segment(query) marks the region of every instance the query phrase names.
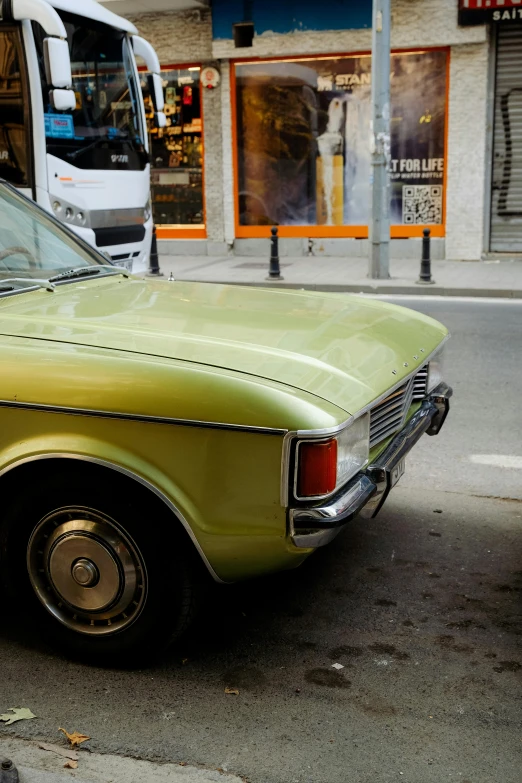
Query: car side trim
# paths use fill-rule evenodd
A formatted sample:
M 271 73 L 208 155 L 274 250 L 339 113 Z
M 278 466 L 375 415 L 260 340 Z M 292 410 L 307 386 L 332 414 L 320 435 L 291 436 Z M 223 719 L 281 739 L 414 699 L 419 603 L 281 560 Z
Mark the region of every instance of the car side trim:
M 102 411 L 93 409 L 75 408 L 33 403 L 4 400 L 0 400 L 0 407 L 16 408 L 48 413 L 59 413 L 69 415 L 94 417 L 134 421 L 145 423 L 168 425 L 188 426 L 201 428 L 222 429 L 260 434 L 284 436 L 288 431 L 283 429 L 227 423 L 153 416 L 142 414 Z
M 216 573 L 207 558 L 185 517 L 169 498 L 157 487 L 146 479 L 128 469 L 114 463 L 93 457 L 64 452 L 35 455 L 21 459 L 0 470 L 0 478 L 24 464 L 49 459 L 66 459 L 87 462 L 114 470 L 139 483 L 151 491 L 163 502 L 182 524 L 189 536 L 211 576 L 218 583 L 226 583 Z

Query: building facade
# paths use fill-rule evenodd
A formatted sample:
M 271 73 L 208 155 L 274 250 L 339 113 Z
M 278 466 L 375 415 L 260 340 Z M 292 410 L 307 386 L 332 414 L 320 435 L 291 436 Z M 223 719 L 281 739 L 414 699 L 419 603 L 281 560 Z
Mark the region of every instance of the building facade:
M 173 10 L 127 14 L 156 49 L 163 67 L 168 128 L 158 131 L 151 127 L 153 206 L 161 252 L 205 254 L 265 254 L 271 225 L 278 225 L 281 254 L 367 256 L 370 189 L 371 0 L 338 0 L 334 3 L 281 0 L 171 0 Z M 419 258 L 422 229 L 431 228 L 433 257 L 474 261 L 490 254 L 522 254 L 522 0 L 392 0 L 390 187 L 392 256 Z M 110 0 L 110 7 L 122 14 L 123 3 Z

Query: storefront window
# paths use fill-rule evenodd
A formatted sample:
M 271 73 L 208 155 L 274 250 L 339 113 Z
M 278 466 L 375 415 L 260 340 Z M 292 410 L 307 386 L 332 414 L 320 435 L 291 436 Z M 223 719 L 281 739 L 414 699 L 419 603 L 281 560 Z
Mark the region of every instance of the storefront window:
M 324 235 L 367 236 L 370 206 L 370 180 L 371 56 L 348 56 L 330 58 L 240 63 L 235 64 L 238 235 L 248 236 L 250 228 L 274 225 L 302 228 L 305 236 L 307 226 L 324 226 Z M 402 227 L 400 236 L 407 236 L 407 227 L 442 224 L 445 157 L 446 90 L 447 50 L 393 54 L 391 69 L 390 215 L 392 224 Z
M 147 100 L 148 113 L 147 120 L 150 139 L 151 161 L 151 192 L 154 221 L 161 237 L 163 228 L 171 229 L 175 232 L 190 232 L 195 229 L 204 229 L 202 116 L 200 88 L 200 67 L 186 67 L 180 68 L 165 68 L 162 72 L 165 95 L 165 111 L 168 126 L 160 130 L 154 126 L 151 102 Z

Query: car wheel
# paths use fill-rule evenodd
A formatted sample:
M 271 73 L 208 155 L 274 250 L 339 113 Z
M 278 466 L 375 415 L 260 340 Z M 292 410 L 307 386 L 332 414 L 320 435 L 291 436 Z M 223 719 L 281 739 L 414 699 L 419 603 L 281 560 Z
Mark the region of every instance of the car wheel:
M 138 662 L 163 649 L 186 630 L 196 612 L 202 584 L 199 559 L 184 530 L 158 499 L 117 474 L 97 474 L 95 481 L 66 468 L 57 480 L 41 479 L 13 503 L 2 519 L 2 567 L 13 601 L 53 631 L 48 636 L 64 649 L 87 659 L 121 665 Z

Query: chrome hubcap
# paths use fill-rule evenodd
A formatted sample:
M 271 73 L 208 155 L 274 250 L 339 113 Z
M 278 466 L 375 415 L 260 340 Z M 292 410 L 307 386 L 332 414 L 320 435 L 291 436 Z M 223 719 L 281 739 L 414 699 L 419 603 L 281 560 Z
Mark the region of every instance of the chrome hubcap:
M 147 580 L 143 559 L 132 539 L 109 517 L 87 508 L 65 508 L 53 512 L 40 521 L 33 532 L 28 545 L 27 562 L 31 583 L 38 597 L 47 610 L 66 626 L 79 632 L 94 635 L 115 633 L 130 625 L 141 612 L 145 601 Z
M 77 584 L 84 587 L 91 587 L 98 583 L 99 579 L 99 573 L 95 564 L 91 561 L 81 557 L 77 562 L 72 565 L 71 574 Z

